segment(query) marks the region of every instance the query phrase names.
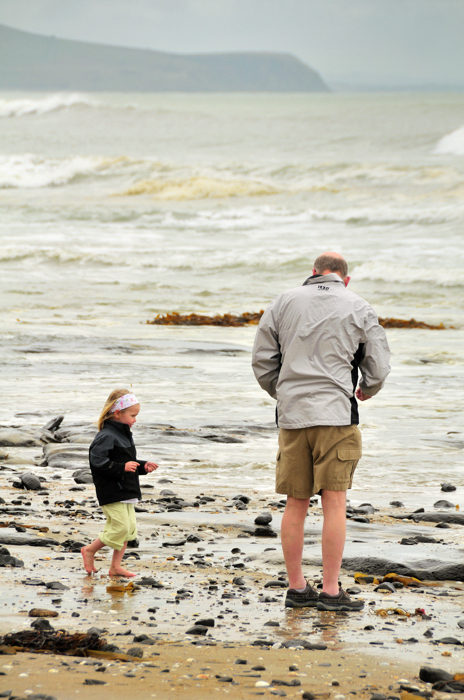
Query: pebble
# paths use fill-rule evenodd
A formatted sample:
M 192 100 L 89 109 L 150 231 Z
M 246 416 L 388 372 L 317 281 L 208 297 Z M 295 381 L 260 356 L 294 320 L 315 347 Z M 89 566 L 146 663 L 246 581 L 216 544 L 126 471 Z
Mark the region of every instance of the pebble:
M 205 625 L 196 624 L 186 631 L 186 634 L 195 635 L 205 635 L 209 631 L 209 627 Z
M 452 485 L 451 483 L 445 482 L 441 484 L 441 491 L 446 492 L 452 492 L 456 490 L 456 486 Z
M 455 508 L 455 504 L 451 503 L 450 501 L 444 500 L 439 500 L 433 504 L 435 508 Z
M 266 687 L 270 687 L 270 683 L 269 683 L 266 681 L 260 680 L 255 683 L 255 687 L 262 687 L 262 688 Z M 253 670 L 255 670 L 254 668 Z
M 271 524 L 272 519 L 272 515 L 269 513 L 262 513 L 255 518 L 254 523 L 257 525 L 265 525 L 263 526 L 269 525 L 270 522 Z

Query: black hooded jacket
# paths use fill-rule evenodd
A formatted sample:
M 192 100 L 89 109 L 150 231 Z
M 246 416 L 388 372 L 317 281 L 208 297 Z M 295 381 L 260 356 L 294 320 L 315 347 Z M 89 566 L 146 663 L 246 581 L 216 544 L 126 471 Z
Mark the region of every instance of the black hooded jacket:
M 136 450 L 131 431 L 128 425 L 110 419 L 105 421 L 103 428 L 98 433 L 89 448 L 89 462 L 98 501 L 101 506 L 134 498 L 141 499 L 141 494 L 139 482 L 139 475 L 144 475 L 146 461 L 138 460 L 136 456 Z M 125 472 L 125 464 L 130 461 L 137 461 L 140 465 L 135 472 Z

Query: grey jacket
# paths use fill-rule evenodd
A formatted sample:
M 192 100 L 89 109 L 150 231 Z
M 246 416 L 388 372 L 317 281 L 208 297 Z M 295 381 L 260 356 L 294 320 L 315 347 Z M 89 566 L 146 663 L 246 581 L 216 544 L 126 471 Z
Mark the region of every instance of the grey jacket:
M 335 273 L 310 277 L 304 285 L 284 292 L 275 299 L 262 316 L 255 339 L 252 363 L 254 374 L 261 387 L 277 400 L 278 423 L 280 427 L 292 429 L 321 425 L 345 426 L 359 422 L 355 392 L 358 379 L 358 367 L 362 376 L 359 386 L 366 395 L 373 396 L 381 389 L 390 370 L 389 363 L 390 353 L 385 333 L 373 309 L 366 301 L 346 288 L 342 279 Z

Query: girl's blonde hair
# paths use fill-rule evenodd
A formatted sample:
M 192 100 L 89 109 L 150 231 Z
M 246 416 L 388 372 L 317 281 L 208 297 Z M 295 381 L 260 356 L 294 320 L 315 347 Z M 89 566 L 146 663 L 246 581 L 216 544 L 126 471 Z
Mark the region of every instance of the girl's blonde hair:
M 110 411 L 116 401 L 120 398 L 126 394 L 130 393 L 130 391 L 126 389 L 116 389 L 111 393 L 106 401 L 97 423 L 98 428 L 99 432 L 103 427 L 106 420 L 111 417 Z

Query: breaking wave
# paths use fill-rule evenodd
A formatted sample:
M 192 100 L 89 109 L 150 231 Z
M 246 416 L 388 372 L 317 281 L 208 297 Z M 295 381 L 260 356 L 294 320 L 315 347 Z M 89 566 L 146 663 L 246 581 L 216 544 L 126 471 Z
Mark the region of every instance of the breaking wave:
M 434 152 L 437 154 L 464 155 L 464 125 L 462 127 L 443 137 L 438 143 Z
M 420 283 L 429 284 L 429 280 L 423 267 L 419 267 L 415 268 L 410 266 L 404 267 L 381 261 L 377 262 L 369 262 L 358 265 L 353 268 L 352 273 L 353 278 L 357 281 L 366 280 L 381 282 L 405 284 L 413 284 Z M 450 269 L 446 272 L 441 271 L 433 280 L 433 284 L 440 287 L 460 287 L 464 286 L 464 271 L 459 268 Z
M 283 188 L 278 188 L 268 183 L 253 180 L 235 179 L 218 179 L 210 177 L 192 176 L 191 177 L 170 179 L 153 179 L 141 181 L 128 189 L 123 195 L 132 195 L 149 194 L 154 195 L 156 199 L 169 200 L 188 200 L 212 198 L 245 197 L 251 197 L 271 195 L 283 192 Z
M 0 117 L 14 117 L 32 115 L 39 115 L 59 110 L 66 109 L 77 106 L 92 107 L 98 106 L 98 103 L 80 94 L 72 94 L 66 95 L 57 94 L 35 99 L 28 98 L 18 99 L 0 99 Z

